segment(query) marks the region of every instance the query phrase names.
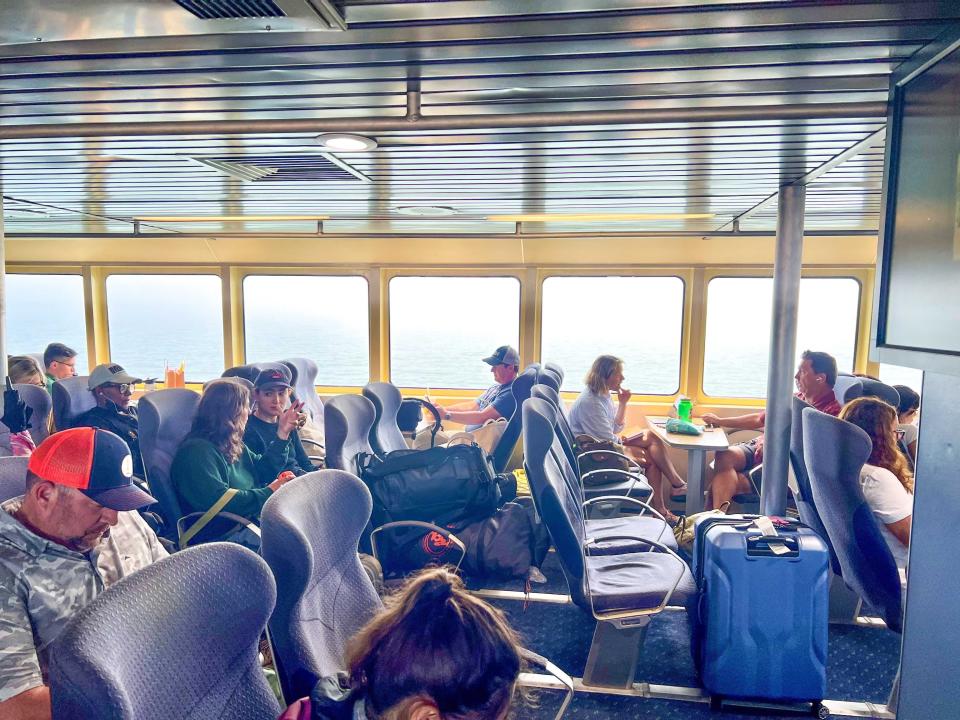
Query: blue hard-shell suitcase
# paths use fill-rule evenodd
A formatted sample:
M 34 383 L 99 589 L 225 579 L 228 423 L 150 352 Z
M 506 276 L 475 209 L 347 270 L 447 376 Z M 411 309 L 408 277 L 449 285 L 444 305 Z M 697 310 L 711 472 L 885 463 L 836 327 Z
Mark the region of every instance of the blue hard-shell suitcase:
M 701 592 L 694 620 L 694 654 L 704 687 L 715 697 L 746 698 L 779 701 L 813 702 L 816 709 L 825 695 L 828 621 L 829 554 L 826 544 L 813 530 L 794 520 L 772 518 L 777 535 L 765 535 L 755 524 L 756 516 L 730 516 L 705 517 L 696 527 L 694 550 L 694 574 Z

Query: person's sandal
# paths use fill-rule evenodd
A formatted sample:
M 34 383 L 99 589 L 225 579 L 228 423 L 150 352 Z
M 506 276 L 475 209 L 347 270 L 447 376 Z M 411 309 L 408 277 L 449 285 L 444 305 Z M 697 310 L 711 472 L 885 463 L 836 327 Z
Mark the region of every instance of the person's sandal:
M 688 487 L 686 481 L 682 485 L 674 487 L 672 486 L 670 494 L 671 497 L 675 497 L 686 496 Z

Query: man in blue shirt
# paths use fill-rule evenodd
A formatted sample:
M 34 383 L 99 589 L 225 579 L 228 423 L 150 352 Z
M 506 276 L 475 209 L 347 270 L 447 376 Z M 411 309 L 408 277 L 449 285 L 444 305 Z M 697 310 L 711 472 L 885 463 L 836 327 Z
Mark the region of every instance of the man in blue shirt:
M 466 431 L 477 429 L 487 421 L 502 418 L 510 418 L 516 408 L 516 402 L 512 392 L 512 384 L 519 371 L 520 360 L 517 351 L 510 346 L 501 346 L 490 356 L 483 359 L 490 367 L 496 382 L 475 401 L 467 401 L 446 407 L 437 406 L 442 419 L 464 424 Z

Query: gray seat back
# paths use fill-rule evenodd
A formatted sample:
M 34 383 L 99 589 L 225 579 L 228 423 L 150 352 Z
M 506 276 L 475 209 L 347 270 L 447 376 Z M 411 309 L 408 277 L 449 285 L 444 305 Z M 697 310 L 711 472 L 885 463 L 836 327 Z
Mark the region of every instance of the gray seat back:
M 326 464 L 328 468 L 344 470 L 353 473 L 357 472 L 357 456 L 361 453 L 373 453 L 369 440 L 369 434 L 375 419 L 374 405 L 366 397 L 355 395 L 338 395 L 324 404 L 326 455 Z
M 52 406 L 52 398 L 45 388 L 28 384 L 14 384 L 25 404 L 33 410 L 30 421 L 32 426 L 29 432 L 35 444 L 39 445 L 48 435 L 48 421 Z
M 141 398 L 138 407 L 141 452 L 148 485 L 170 527 L 174 526 L 183 514 L 170 475 L 170 468 L 178 448 L 190 431 L 200 398 L 196 392 L 182 388 L 171 388 L 148 393 Z
M 897 408 L 899 404 L 900 400 L 899 392 L 893 387 L 882 382 L 868 378 L 859 378 L 863 389 L 862 395 L 868 397 L 874 397 L 879 398 L 893 407 Z
M 798 492 L 794 498 L 801 520 L 820 535 L 828 546 L 834 571 L 838 575 L 841 571 L 837 557 L 815 505 L 812 494 L 809 477 L 804 456 L 804 441 L 802 415 L 803 410 L 812 406 L 796 397 L 792 397 L 792 413 L 791 436 L 789 456 L 797 484 Z
M 277 597 L 273 578 L 265 562 L 254 553 L 235 544 L 213 543 L 181 551 L 133 574 L 107 590 L 80 611 L 56 641 L 51 655 L 50 686 L 54 720 L 147 720 L 175 718 L 230 718 L 234 720 L 274 720 L 281 711 L 258 660 L 259 639 Z
M 539 370 L 537 380 L 537 384 L 546 385 L 559 392 L 562 384 L 562 378 L 556 373 L 548 368 L 544 367 Z
M 368 489 L 355 475 L 339 470 L 321 470 L 304 475 L 287 484 L 268 499 L 261 513 L 262 553 L 272 570 L 277 583 L 277 604 L 270 621 L 271 639 L 285 697 L 297 698 L 309 695 L 319 679 L 342 670 L 345 644 L 381 607 L 380 600 L 358 557 L 358 543 L 371 514 L 372 502 Z
M 0 503 L 24 494 L 27 468 L 29 457 L 25 456 L 9 456 L 0 458 Z
M 297 371 L 294 388 L 297 399 L 304 402 L 304 409 L 310 416 L 314 424 L 318 426 L 323 432 L 325 420 L 324 405 L 316 391 L 316 381 L 318 373 L 317 364 L 310 358 L 297 357 L 299 358 L 290 358 L 284 361 L 295 367 Z
M 839 404 L 843 405 L 863 395 L 863 386 L 860 378 L 847 374 L 838 374 L 833 390 L 836 399 Z
M 362 395 L 373 403 L 375 414 L 375 421 L 370 433 L 370 443 L 374 452 L 381 457 L 395 450 L 404 450 L 408 447 L 397 423 L 397 415 L 403 399 L 399 390 L 392 383 L 382 382 L 368 383 L 362 390 Z
M 225 378 L 239 378 L 250 383 L 251 389 L 258 374 L 263 368 L 264 363 L 249 363 L 242 365 L 234 366 L 225 370 L 220 377 Z
M 561 366 L 555 363 L 547 362 L 543 364 L 543 368 L 553 373 L 557 376 L 560 381 L 561 385 L 565 376 L 565 374 Z
M 811 408 L 802 410 L 804 442 L 804 457 L 809 476 L 813 500 L 837 556 L 844 582 L 879 613 L 890 629 L 900 632 L 902 625 L 902 604 L 899 574 L 893 557 L 882 535 L 877 521 L 863 495 L 860 485 L 860 473 L 873 448 L 870 437 L 859 427 Z
M 557 420 L 556 431 L 565 455 L 572 468 L 576 470 L 579 476 L 579 469 L 574 447 L 575 439 L 564 410 L 563 404 L 558 392 L 551 386 L 543 384 L 536 384 L 531 390 L 531 397 L 537 397 L 550 403 L 557 411 L 556 416 Z
M 55 426 L 58 431 L 72 428 L 74 422 L 78 416 L 96 406 L 96 400 L 87 385 L 89 379 L 85 376 L 78 376 L 59 380 L 52 385 L 52 404 Z
M 556 549 L 573 601 L 582 608 L 591 611 L 584 589 L 584 564 L 582 552 L 585 535 L 580 500 L 570 491 L 569 480 L 573 473 L 555 432 L 557 410 L 544 399 L 530 397 L 523 405 L 523 425 L 524 465 L 531 491 L 541 518 L 546 526 Z
M 530 397 L 530 389 L 535 384 L 539 368 L 538 364 L 531 364 L 520 373 L 513 381 L 511 389 L 516 402 L 516 406 L 513 414 L 509 419 L 502 435 L 491 456 L 495 471 L 499 473 L 503 472 L 521 437 L 523 403 Z

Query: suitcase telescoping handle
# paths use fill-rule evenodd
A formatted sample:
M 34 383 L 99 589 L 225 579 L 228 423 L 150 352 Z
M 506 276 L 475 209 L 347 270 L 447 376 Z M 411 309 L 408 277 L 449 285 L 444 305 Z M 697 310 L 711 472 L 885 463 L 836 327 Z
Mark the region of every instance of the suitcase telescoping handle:
M 749 557 L 782 557 L 786 558 L 799 556 L 799 544 L 797 538 L 778 535 L 752 535 L 747 537 L 747 543 L 746 552 Z

